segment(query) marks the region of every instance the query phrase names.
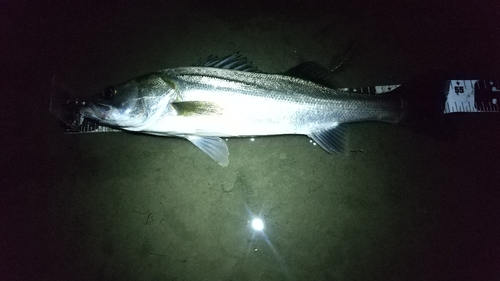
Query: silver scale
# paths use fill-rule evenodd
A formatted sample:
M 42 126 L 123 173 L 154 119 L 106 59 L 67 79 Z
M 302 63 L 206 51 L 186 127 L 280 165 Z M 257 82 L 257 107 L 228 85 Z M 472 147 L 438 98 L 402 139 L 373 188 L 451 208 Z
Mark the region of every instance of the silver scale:
M 500 100 L 500 87 L 499 80 L 448 80 L 445 94 L 447 97 L 444 109 L 444 114 L 459 113 L 500 112 L 499 104 Z M 79 130 L 72 129 L 68 126 L 65 130 L 66 133 L 84 133 L 107 132 L 122 132 L 120 130 L 107 127 L 91 122 L 85 122 L 82 116 L 77 116 L 78 120 L 73 120 L 79 124 Z M 379 94 L 392 91 L 401 85 L 394 85 L 374 86 L 366 87 L 344 88 L 337 89 L 343 91 L 350 91 L 359 93 L 374 94 Z M 57 93 L 53 92 L 50 111 L 62 120 L 66 118 L 61 115 L 64 115 L 56 110 L 61 106 L 53 104 L 54 98 Z M 66 90 L 70 92 L 65 86 Z

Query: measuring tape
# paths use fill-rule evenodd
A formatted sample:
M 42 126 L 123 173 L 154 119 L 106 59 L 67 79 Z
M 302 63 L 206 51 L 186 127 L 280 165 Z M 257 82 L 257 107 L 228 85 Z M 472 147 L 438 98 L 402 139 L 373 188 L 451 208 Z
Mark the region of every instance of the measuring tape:
M 444 114 L 462 112 L 500 112 L 500 87 L 499 80 L 449 80 L 447 82 L 448 86 L 445 94 L 447 98 L 444 110 Z M 379 94 L 389 92 L 401 86 L 397 84 L 396 85 L 374 86 L 368 87 L 342 88 L 338 90 L 370 94 Z

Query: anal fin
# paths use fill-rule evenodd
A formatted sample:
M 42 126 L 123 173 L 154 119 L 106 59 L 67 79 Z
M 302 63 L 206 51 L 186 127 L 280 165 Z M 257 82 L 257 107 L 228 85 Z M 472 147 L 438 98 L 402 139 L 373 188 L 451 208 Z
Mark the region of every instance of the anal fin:
M 335 127 L 323 130 L 313 132 L 308 135 L 312 139 L 325 150 L 330 153 L 334 152 L 336 153 L 345 154 L 347 149 L 347 124 L 341 124 Z

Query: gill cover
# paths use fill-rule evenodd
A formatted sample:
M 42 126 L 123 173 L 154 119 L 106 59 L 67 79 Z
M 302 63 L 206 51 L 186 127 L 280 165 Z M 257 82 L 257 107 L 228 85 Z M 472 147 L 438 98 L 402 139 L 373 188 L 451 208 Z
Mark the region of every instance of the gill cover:
M 123 129 L 134 130 L 138 130 L 145 125 L 150 122 L 152 117 L 161 114 L 166 104 L 164 97 L 173 89 L 172 84 L 165 81 L 156 74 L 148 74 L 114 86 L 107 87 L 97 94 L 86 100 L 80 112 L 87 118 L 92 119 L 106 125 L 122 127 Z

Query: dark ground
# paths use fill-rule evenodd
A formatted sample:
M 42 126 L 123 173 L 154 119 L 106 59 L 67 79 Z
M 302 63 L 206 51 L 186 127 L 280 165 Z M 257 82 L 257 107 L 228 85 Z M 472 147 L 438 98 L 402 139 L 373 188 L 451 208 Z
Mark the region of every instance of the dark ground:
M 300 136 L 280 136 L 255 139 L 230 139 L 230 167 L 222 168 L 186 141 L 121 133 L 109 134 L 63 135 L 55 119 L 48 111 L 51 75 L 57 74 L 81 96 L 90 95 L 105 87 L 157 69 L 188 65 L 211 54 L 225 55 L 239 51 L 266 72 L 280 72 L 304 60 L 315 60 L 328 67 L 331 58 L 354 41 L 357 49 L 349 67 L 335 77 L 339 87 L 401 83 L 429 69 L 440 69 L 468 78 L 500 78 L 500 27 L 498 3 L 449 1 L 437 5 L 419 1 L 386 1 L 272 2 L 185 1 L 138 4 L 83 1 L 79 4 L 60 4 L 55 2 L 1 1 L 0 16 L 1 161 L 0 196 L 0 280 L 500 280 L 500 153 L 499 114 L 466 114 L 446 116 L 455 123 L 456 141 L 442 141 L 393 126 L 381 124 L 355 124 L 349 128 L 349 149 L 364 151 L 347 156 L 329 155 Z M 261 234 L 254 237 L 247 223 L 253 214 L 265 217 L 267 241 Z

